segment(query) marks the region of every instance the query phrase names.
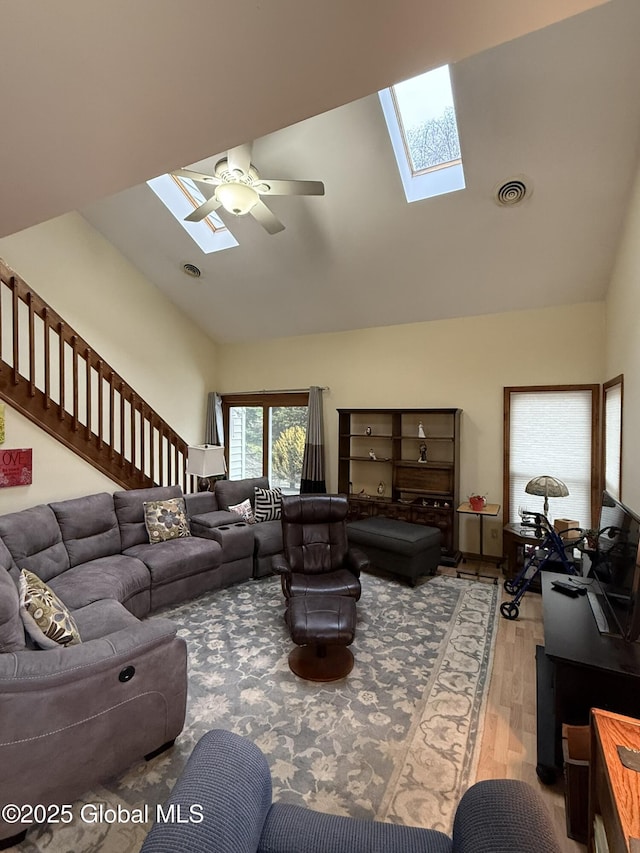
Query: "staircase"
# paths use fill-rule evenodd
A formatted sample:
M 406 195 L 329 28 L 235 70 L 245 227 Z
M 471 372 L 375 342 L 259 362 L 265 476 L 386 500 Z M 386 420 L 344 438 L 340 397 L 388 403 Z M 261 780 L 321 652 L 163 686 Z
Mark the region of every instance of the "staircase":
M 192 491 L 192 478 L 186 474 L 187 445 L 157 413 L 45 302 L 12 270 L 0 259 L 0 397 L 21 413 L 125 489 L 180 483 L 183 491 Z

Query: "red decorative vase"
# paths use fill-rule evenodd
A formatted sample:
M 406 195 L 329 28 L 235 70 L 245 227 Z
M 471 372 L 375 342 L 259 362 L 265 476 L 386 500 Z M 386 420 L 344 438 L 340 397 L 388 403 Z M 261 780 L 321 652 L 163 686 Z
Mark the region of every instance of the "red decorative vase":
M 468 499 L 472 510 L 477 511 L 482 510 L 485 506 L 485 498 L 481 496 L 472 496 Z

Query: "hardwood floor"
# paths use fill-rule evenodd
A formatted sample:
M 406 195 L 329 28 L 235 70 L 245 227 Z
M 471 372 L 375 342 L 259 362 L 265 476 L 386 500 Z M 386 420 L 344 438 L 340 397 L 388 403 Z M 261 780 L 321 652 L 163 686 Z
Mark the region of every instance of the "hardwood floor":
M 529 591 L 521 601 L 519 619 L 512 621 L 500 617 L 485 717 L 477 779 L 500 778 L 522 779 L 540 791 L 553 817 L 563 853 L 575 853 L 586 850 L 585 846 L 567 838 L 566 832 L 563 779 L 552 786 L 541 785 L 536 774 L 536 699 L 535 646 L 544 643 L 541 595 Z M 502 575 L 492 564 L 484 563 L 478 567 L 482 575 L 497 576 L 502 589 Z M 457 568 L 473 572 L 477 566 L 470 561 Z M 439 573 L 456 575 L 456 570 L 440 568 Z M 511 600 L 503 591 L 503 598 Z M 492 583 L 488 578 L 482 582 Z

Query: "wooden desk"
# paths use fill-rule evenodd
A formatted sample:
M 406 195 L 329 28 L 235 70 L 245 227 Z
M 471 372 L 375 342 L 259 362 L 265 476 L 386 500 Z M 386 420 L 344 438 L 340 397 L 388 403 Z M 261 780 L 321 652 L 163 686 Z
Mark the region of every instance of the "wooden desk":
M 588 847 L 589 853 L 599 853 L 603 849 L 613 853 L 636 853 L 640 848 L 640 772 L 625 767 L 619 756 L 617 746 L 623 746 L 633 750 L 640 750 L 640 720 L 593 708 L 591 716 L 591 755 L 589 809 L 589 832 Z M 605 835 L 606 845 L 599 840 Z M 596 818 L 600 826 L 595 828 Z

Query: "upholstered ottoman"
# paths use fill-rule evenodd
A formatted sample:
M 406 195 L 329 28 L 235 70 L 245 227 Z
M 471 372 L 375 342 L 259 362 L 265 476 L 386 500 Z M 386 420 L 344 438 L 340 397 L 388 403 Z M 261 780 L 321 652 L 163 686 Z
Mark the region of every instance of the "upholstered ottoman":
M 356 545 L 367 554 L 373 564 L 382 569 L 407 578 L 414 587 L 418 577 L 428 574 L 434 574 L 439 564 L 441 553 L 441 533 L 437 528 L 381 517 L 372 517 L 351 522 L 346 526 L 349 545 Z
M 354 597 L 337 595 L 312 594 L 296 596 L 289 599 L 285 617 L 293 641 L 298 646 L 289 654 L 289 666 L 294 673 L 303 679 L 326 682 L 345 677 L 353 667 L 354 661 L 352 653 L 347 647 L 353 642 L 356 622 L 356 605 Z

